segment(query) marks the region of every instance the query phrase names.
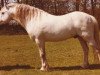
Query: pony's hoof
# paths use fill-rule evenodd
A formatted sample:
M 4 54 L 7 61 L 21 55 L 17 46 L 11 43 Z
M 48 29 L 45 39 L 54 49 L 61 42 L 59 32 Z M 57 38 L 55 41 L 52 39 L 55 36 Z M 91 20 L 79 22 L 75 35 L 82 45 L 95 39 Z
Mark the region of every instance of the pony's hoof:
M 41 67 L 41 69 L 39 70 L 44 71 L 49 71 L 50 70 L 49 67 Z
M 81 67 L 85 69 L 89 68 L 89 64 L 83 64 Z

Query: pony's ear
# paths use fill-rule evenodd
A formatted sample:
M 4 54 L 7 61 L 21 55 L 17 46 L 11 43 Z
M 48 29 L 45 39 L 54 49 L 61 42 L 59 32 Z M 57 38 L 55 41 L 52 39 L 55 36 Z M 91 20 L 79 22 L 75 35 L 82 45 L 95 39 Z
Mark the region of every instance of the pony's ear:
M 5 6 L 7 10 L 8 9 L 9 11 L 9 8 L 6 4 Z
M 14 6 L 12 3 L 11 5 L 9 4 L 4 6 L 7 7 L 5 8 L 9 10 L 11 7 L 15 7 Z

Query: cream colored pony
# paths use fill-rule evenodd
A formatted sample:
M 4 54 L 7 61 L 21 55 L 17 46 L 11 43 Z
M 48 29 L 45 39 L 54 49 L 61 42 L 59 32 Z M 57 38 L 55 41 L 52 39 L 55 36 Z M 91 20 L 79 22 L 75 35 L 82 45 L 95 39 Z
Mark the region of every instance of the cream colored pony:
M 16 20 L 18 22 L 24 27 L 31 39 L 35 40 L 36 43 L 39 49 L 41 61 L 42 65 L 41 70 L 48 70 L 49 68 L 46 58 L 45 51 L 45 42 L 50 41 L 55 42 L 64 40 L 75 37 L 79 39 L 80 42 L 83 49 L 84 55 L 84 57 L 83 68 L 87 68 L 89 64 L 88 61 L 88 51 L 89 49 L 87 44 L 88 44 L 94 48 L 100 61 L 100 51 L 99 34 L 99 27 L 96 19 L 92 16 L 88 14 L 82 12 L 78 12 L 78 11 L 63 15 L 59 16 L 52 15 L 44 11 L 34 7 L 27 5 L 23 4 L 11 3 L 1 9 L 0 14 L 0 23 L 7 23 L 11 20 Z

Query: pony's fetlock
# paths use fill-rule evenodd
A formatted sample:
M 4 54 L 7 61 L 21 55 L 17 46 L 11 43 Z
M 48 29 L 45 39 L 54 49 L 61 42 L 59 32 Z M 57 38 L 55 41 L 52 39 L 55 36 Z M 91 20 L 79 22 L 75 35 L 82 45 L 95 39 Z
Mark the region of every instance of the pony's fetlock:
M 85 69 L 89 68 L 89 63 L 86 63 L 81 66 L 81 67 Z
M 49 66 L 43 66 L 43 68 L 42 66 L 40 70 L 43 71 L 49 71 Z

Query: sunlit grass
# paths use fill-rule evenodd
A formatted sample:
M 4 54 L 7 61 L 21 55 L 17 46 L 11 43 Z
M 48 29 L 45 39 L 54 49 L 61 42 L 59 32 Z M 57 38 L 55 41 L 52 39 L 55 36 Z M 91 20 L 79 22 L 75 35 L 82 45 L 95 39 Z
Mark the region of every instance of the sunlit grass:
M 97 68 L 91 69 L 81 69 L 80 66 L 82 65 L 83 59 L 82 61 L 83 56 L 83 52 L 78 40 L 76 39 L 70 39 L 66 41 L 53 43 L 52 42 L 46 43 L 46 51 L 48 62 L 50 66 L 54 70 L 47 72 L 41 72 L 39 69 L 41 66 L 39 55 L 39 53 L 36 45 L 34 41 L 30 40 L 28 36 L 26 35 L 13 35 L 9 36 L 5 35 L 1 35 L 3 36 L 0 36 L 0 75 L 99 75 L 100 73 L 100 69 L 95 69 Z M 93 59 L 92 48 L 89 53 L 89 60 L 90 64 L 96 64 L 93 61 Z

